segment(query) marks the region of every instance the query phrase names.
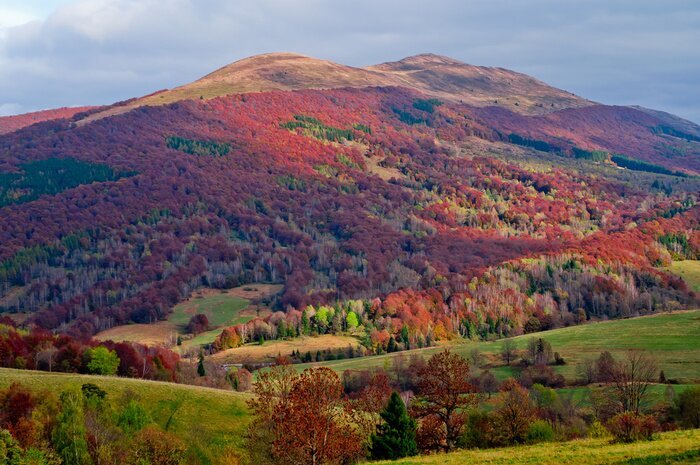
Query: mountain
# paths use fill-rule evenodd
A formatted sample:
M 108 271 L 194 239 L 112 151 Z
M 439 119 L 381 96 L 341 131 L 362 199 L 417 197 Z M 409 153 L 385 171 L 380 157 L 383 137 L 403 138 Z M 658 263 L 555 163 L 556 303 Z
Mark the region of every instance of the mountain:
M 143 105 L 158 105 L 186 99 L 213 98 L 237 93 L 318 89 L 400 86 L 413 89 L 437 98 L 479 106 L 502 106 L 522 114 L 543 114 L 565 108 L 575 108 L 591 105 L 589 101 L 547 85 L 528 76 L 504 69 L 472 66 L 453 59 L 432 54 L 425 54 L 406 58 L 400 61 L 362 68 L 353 67 L 292 53 L 270 53 L 240 60 L 213 72 L 194 82 L 169 90 L 164 90 L 134 101 L 123 107 L 110 109 L 89 119 L 115 114 Z
M 373 337 L 387 340 L 405 325 L 417 340 L 429 341 L 455 334 L 486 337 L 696 305 L 697 297 L 682 280 L 658 268 L 674 260 L 700 257 L 700 208 L 695 203 L 700 187 L 700 144 L 697 125 L 651 110 L 595 104 L 507 70 L 473 67 L 448 58 L 426 55 L 362 69 L 289 54 L 272 54 L 238 61 L 186 86 L 59 119 L 50 119 L 0 136 L 0 309 L 10 312 L 30 311 L 29 320 L 43 327 L 82 336 L 130 322 L 149 323 L 166 318 L 174 306 L 200 287 L 225 288 L 259 282 L 283 284 L 283 291 L 266 304 L 294 320 L 308 304 L 337 304 L 355 308 Z

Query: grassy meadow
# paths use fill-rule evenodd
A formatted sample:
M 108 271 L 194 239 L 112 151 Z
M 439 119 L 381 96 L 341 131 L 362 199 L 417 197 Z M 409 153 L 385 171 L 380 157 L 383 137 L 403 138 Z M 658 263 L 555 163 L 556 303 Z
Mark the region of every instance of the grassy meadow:
M 551 343 L 554 351 L 559 352 L 568 364 L 553 368 L 570 380 L 576 379 L 577 365 L 589 358 L 596 358 L 602 351 L 607 350 L 617 357 L 623 357 L 629 349 L 645 349 L 653 355 L 666 376 L 683 382 L 700 381 L 700 310 L 693 310 L 627 319 L 593 323 L 520 336 L 513 338 L 518 349 L 524 352 L 531 337 L 541 337 Z M 513 368 L 503 365 L 499 355 L 503 345 L 503 340 L 486 342 L 452 341 L 436 347 L 367 357 L 297 365 L 300 370 L 309 366 L 322 365 L 327 366 L 339 372 L 350 369 L 356 370 L 390 365 L 394 357 L 407 357 L 411 354 L 420 354 L 427 357 L 446 347 L 468 358 L 475 348 L 481 353 L 489 367 L 497 377 L 503 379 L 513 374 Z
M 687 284 L 690 289 L 696 292 L 700 292 L 700 260 L 685 260 L 672 262 L 671 266 L 664 268 L 664 270 L 672 273 L 682 278 Z
M 696 464 L 700 463 L 700 430 L 685 430 L 658 434 L 658 439 L 630 444 L 612 444 L 609 439 L 594 439 L 580 440 L 561 443 L 545 443 L 534 445 L 482 450 L 467 450 L 450 453 L 404 459 L 395 461 L 371 462 L 377 465 L 458 465 L 467 464 L 500 465 L 524 465 L 528 464 L 539 465 L 599 465 L 603 464 L 620 465 L 665 465 Z
M 257 316 L 263 316 L 269 313 L 269 308 L 257 302 L 276 293 L 281 289 L 282 285 L 264 284 L 260 283 L 237 287 L 225 291 L 212 289 L 201 289 L 197 291 L 189 298 L 173 307 L 172 311 L 167 320 L 158 322 L 154 324 L 130 324 L 119 326 L 103 331 L 95 336 L 99 340 L 130 341 L 153 345 L 175 345 L 178 335 L 182 336 L 186 333 L 185 329 L 191 317 L 200 313 L 206 315 L 209 321 L 211 329 L 192 338 L 184 338 L 183 344 L 184 348 L 206 344 L 213 342 L 220 333 L 223 327 L 244 323 Z

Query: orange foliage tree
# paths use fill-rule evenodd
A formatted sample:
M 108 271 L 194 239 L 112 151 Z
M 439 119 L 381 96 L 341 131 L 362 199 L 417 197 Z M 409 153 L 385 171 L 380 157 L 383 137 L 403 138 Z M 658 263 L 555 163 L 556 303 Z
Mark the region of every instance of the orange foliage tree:
M 415 416 L 423 419 L 418 437 L 426 439 L 423 443 L 424 448 L 436 448 L 438 445 L 447 451 L 452 450 L 461 434 L 468 418 L 467 410 L 476 405 L 475 389 L 469 382 L 469 362 L 462 357 L 446 350 L 431 357 L 428 363 L 419 369 L 418 394 L 411 408 Z M 427 434 L 426 427 L 431 433 Z
M 253 390 L 259 396 L 248 403 L 255 416 L 248 437 L 256 442 L 252 446 L 267 442 L 270 446 L 266 454 L 258 451 L 255 458 L 257 463 L 300 464 L 318 465 L 351 463 L 363 455 L 363 439 L 352 417 L 350 406 L 344 396 L 341 382 L 336 373 L 327 368 L 314 368 L 306 370 L 298 376 L 289 365 L 280 365 L 261 375 Z M 266 440 L 264 432 L 270 432 Z

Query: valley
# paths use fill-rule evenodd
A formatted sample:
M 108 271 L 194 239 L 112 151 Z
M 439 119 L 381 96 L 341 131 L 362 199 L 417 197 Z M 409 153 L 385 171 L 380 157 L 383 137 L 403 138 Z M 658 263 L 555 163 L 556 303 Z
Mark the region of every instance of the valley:
M 187 84 L 106 106 L 60 109 L 0 119 L 0 454 L 47 465 L 127 464 L 204 465 L 336 464 L 395 458 L 394 464 L 445 463 L 693 463 L 698 458 L 697 409 L 700 397 L 700 125 L 659 111 L 594 102 L 515 71 L 472 65 L 441 55 L 425 54 L 360 68 L 291 53 L 271 53 L 236 61 Z

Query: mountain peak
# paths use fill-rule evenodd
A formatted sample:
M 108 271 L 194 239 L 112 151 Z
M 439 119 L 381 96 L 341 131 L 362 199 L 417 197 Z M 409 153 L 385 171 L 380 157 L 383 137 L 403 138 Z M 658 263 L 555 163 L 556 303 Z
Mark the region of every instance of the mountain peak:
M 424 53 L 407 57 L 395 62 L 384 63 L 384 65 L 395 64 L 418 66 L 450 65 L 461 66 L 470 66 L 460 61 L 450 57 L 429 53 Z
M 379 87 L 396 86 L 412 89 L 431 97 L 482 107 L 487 106 L 501 106 L 522 114 L 544 114 L 566 108 L 576 108 L 591 105 L 589 101 L 548 85 L 526 75 L 503 69 L 474 66 L 449 57 L 428 53 L 406 57 L 401 60 L 363 68 L 349 66 L 292 52 L 277 52 L 252 56 L 231 63 L 191 83 L 179 87 L 140 98 L 126 106 L 114 107 L 86 118 L 85 122 L 124 112 L 132 108 L 144 105 L 160 105 L 188 99 L 207 99 L 237 93 L 314 89 Z

